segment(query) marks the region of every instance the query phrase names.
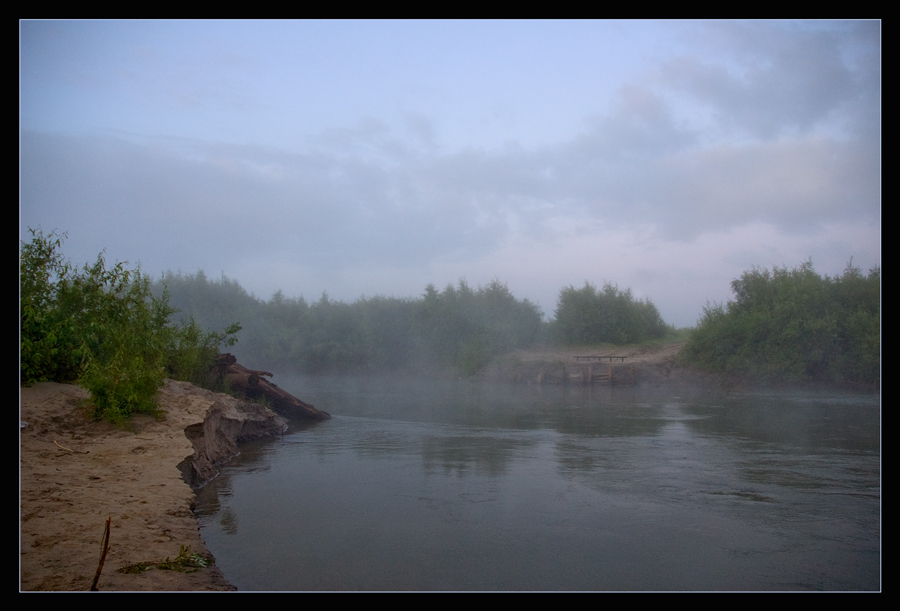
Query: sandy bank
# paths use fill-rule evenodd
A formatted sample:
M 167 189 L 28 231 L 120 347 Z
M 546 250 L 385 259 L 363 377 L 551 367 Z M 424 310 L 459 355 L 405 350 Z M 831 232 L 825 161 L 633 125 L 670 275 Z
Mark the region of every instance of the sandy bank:
M 214 565 L 192 574 L 154 569 L 138 574 L 120 574 L 116 569 L 139 562 L 156 562 L 168 557 L 175 559 L 182 545 L 190 545 L 193 552 L 208 554 L 192 510 L 195 495 L 182 476 L 182 469 L 201 479 L 215 475 L 214 463 L 236 454 L 238 440 L 283 432 L 284 420 L 264 408 L 168 379 L 160 392 L 160 405 L 166 414 L 159 420 L 144 416 L 135 417 L 132 432 L 86 418 L 80 404 L 88 393 L 76 386 L 45 382 L 20 391 L 20 420 L 28 424 L 20 430 L 20 590 L 88 590 L 97 568 L 106 518 L 111 516 L 110 548 L 99 583 L 99 590 L 171 591 L 176 590 L 233 590 Z
M 676 386 L 719 383 L 718 378 L 689 367 L 676 366 L 676 356 L 683 346 L 683 342 L 655 345 L 637 345 L 614 347 L 553 347 L 517 350 L 496 358 L 482 375 L 488 379 L 529 383 L 559 383 L 592 368 L 597 372 L 612 371 L 615 378 L 629 384 L 633 383 L 660 386 Z M 604 361 L 577 359 L 589 355 L 624 356 L 624 360 Z

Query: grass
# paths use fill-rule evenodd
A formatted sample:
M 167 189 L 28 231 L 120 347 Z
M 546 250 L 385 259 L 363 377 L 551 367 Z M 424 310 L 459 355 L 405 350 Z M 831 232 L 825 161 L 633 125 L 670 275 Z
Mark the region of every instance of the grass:
M 170 570 L 174 570 L 179 572 L 192 573 L 207 567 L 214 563 L 211 557 L 207 557 L 197 553 L 191 553 L 191 545 L 181 545 L 178 556 L 173 560 L 168 557 L 161 561 L 157 562 L 141 562 L 132 564 L 118 569 L 118 572 L 128 574 L 137 574 L 151 569 Z

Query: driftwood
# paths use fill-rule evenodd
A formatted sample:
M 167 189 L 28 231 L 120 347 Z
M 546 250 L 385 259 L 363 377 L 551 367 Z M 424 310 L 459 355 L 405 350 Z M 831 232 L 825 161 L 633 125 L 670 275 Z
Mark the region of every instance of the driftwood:
M 257 375 L 250 373 L 228 370 L 225 374 L 225 380 L 227 380 L 229 388 L 254 389 L 258 387 L 260 379 Z M 230 366 L 233 368 L 236 366 Z
M 231 390 L 243 394 L 245 398 L 254 399 L 264 397 L 275 411 L 283 413 L 288 416 L 317 420 L 322 420 L 331 418 L 330 414 L 298 399 L 264 378 L 274 376 L 269 372 L 249 369 L 237 363 L 233 355 L 226 353 L 219 355 L 216 365 L 212 369 L 211 374 L 217 381 L 226 383 Z

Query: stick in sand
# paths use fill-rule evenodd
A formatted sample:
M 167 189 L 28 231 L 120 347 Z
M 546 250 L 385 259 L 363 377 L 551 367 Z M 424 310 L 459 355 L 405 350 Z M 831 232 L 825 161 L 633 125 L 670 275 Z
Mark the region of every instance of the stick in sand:
M 110 526 L 111 520 L 111 516 L 108 516 L 106 523 L 105 532 L 102 542 L 102 551 L 99 563 L 90 591 L 99 591 L 97 586 L 100 576 L 109 548 Z

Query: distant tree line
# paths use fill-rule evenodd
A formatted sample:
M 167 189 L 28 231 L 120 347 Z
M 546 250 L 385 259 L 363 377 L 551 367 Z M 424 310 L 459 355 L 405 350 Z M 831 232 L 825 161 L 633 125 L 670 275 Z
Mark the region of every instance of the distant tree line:
M 713 371 L 753 377 L 765 380 L 799 382 L 823 382 L 874 388 L 880 384 L 880 267 L 875 267 L 866 274 L 850 263 L 841 275 L 832 277 L 817 275 L 810 260 L 795 268 L 752 269 L 731 283 L 735 299 L 725 304 L 707 305 L 697 327 L 680 356 L 682 361 Z
M 241 342 L 235 349 L 237 356 L 260 367 L 307 373 L 434 368 L 450 369 L 467 375 L 479 371 L 496 355 L 541 343 L 576 344 L 629 343 L 662 337 L 668 330 L 655 306 L 647 300 L 635 300 L 629 291 L 607 284 L 599 291 L 587 283 L 584 289 L 565 288 L 561 291 L 555 321 L 545 323 L 540 307 L 526 299 L 517 299 L 499 279 L 475 289 L 463 280 L 439 290 L 430 284 L 419 298 L 363 297 L 351 303 L 332 300 L 325 294 L 313 303 L 301 298 L 288 298 L 279 290 L 267 302 L 250 295 L 235 281 L 224 277 L 212 281 L 202 271 L 195 274 L 167 273 L 153 287 L 157 293 L 168 290 L 174 307 L 209 328 L 219 328 L 237 319 L 242 326 Z
M 211 280 L 201 271 L 193 275 L 169 272 L 156 282 L 118 262 L 109 269 L 102 257 L 78 270 L 59 252 L 63 236 L 32 231 L 32 241 L 20 243 L 20 374 L 23 385 L 46 380 L 79 383 L 91 392 L 93 415 L 115 421 L 155 409 L 153 397 L 165 376 L 201 383 L 218 350 L 234 344 L 242 325 L 241 343 L 231 350 L 254 367 L 307 373 L 436 368 L 470 374 L 481 370 L 495 355 L 541 343 L 580 345 L 640 343 L 665 337 L 675 330 L 664 323 L 655 305 L 607 282 L 599 289 L 586 282 L 583 288 L 565 287 L 560 291 L 554 320 L 544 321 L 540 307 L 526 299 L 517 299 L 500 280 L 474 289 L 462 280 L 441 290 L 429 284 L 420 298 L 363 297 L 351 303 L 331 300 L 326 293 L 313 303 L 277 292 L 268 300 L 258 299 L 230 278 Z M 819 276 L 809 261 L 796 268 L 751 269 L 732 282 L 735 300 L 707 306 L 679 357 L 681 362 L 714 371 L 766 380 L 824 382 L 876 388 L 880 382 L 880 267 L 865 273 L 850 263 L 840 277 Z
M 535 303 L 515 298 L 505 284 L 496 280 L 476 290 L 463 281 L 439 291 L 432 285 L 427 286 L 422 298 L 364 297 L 350 303 L 332 300 L 326 294 L 311 304 L 303 298 L 288 298 L 279 290 L 267 302 L 250 295 L 236 282 L 227 278 L 212 281 L 202 272 L 192 275 L 168 273 L 153 286 L 157 293 L 168 290 L 175 308 L 212 328 L 220 327 L 227 320 L 240 320 L 243 328 L 240 345 L 235 350 L 239 357 L 265 368 L 286 368 L 299 372 L 316 373 L 329 371 L 388 370 L 428 367 L 451 367 L 468 374 L 481 369 L 493 355 L 535 343 L 542 328 L 542 312 Z
M 153 413 L 156 391 L 166 376 L 204 385 L 207 371 L 220 349 L 234 345 L 241 329 L 240 345 L 230 350 L 255 367 L 308 373 L 377 370 L 434 369 L 470 374 L 480 371 L 495 355 L 541 343 L 582 344 L 639 342 L 659 336 L 665 328 L 654 305 L 608 284 L 599 292 L 590 284 L 579 290 L 569 287 L 561 290 L 555 321 L 545 322 L 540 307 L 526 299 L 517 299 L 499 279 L 475 289 L 462 280 L 441 290 L 429 284 L 419 298 L 363 297 L 351 303 L 332 300 L 325 293 L 315 302 L 286 297 L 280 290 L 266 301 L 249 294 L 238 282 L 224 277 L 212 281 L 202 271 L 192 275 L 168 272 L 156 281 L 120 262 L 108 268 L 101 252 L 95 263 L 77 269 L 60 253 L 63 236 L 32 231 L 32 240 L 20 244 L 20 375 L 23 385 L 41 381 L 76 382 L 90 391 L 94 416 L 122 422 L 135 413 Z

